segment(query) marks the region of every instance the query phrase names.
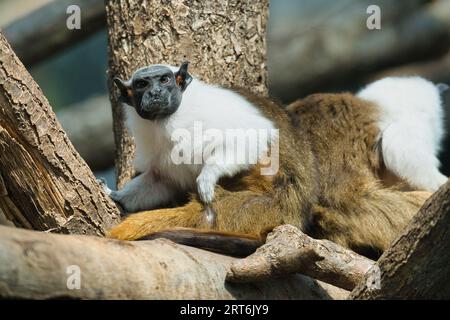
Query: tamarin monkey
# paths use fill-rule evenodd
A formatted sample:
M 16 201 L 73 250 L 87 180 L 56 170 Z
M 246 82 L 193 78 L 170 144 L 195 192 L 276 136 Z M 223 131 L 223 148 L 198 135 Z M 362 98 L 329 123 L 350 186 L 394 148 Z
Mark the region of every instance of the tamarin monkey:
M 185 62 L 180 68 L 166 65 L 153 65 L 137 70 L 128 81 L 114 79 L 120 91 L 120 100 L 126 104 L 127 121 L 135 140 L 136 148 L 135 168 L 140 174 L 125 185 L 123 189 L 109 193 L 128 212 L 142 211 L 130 215 L 119 225 L 110 230 L 108 237 L 126 240 L 150 239 L 161 236 L 173 237 L 180 242 L 238 255 L 245 255 L 262 243 L 266 232 L 278 225 L 292 224 L 314 238 L 325 238 L 372 258 L 377 258 L 406 225 L 430 195 L 448 179 L 439 172 L 439 163 L 436 157 L 443 134 L 443 115 L 439 88 L 423 78 L 387 78 L 371 84 L 356 95 L 348 94 L 316 94 L 297 101 L 284 108 L 272 100 L 241 90 L 233 90 L 207 84 L 189 74 Z M 257 145 L 248 145 L 238 152 L 219 139 L 204 139 L 190 144 L 175 137 L 181 132 L 195 135 L 196 123 L 225 135 L 228 129 L 256 130 L 268 133 L 259 137 Z M 225 161 L 212 152 L 204 151 L 223 149 L 233 157 L 242 152 L 249 153 L 242 162 Z M 174 149 L 186 152 L 188 161 L 200 156 L 202 161 L 174 162 Z M 182 194 L 189 194 L 187 203 L 173 207 Z M 267 157 L 278 165 L 268 171 Z

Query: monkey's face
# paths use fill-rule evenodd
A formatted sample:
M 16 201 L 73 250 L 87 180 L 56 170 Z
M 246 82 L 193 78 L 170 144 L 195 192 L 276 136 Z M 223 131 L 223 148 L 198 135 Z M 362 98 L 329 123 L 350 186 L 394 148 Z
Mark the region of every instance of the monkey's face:
M 142 118 L 150 120 L 161 119 L 168 117 L 176 111 L 181 103 L 183 92 L 192 80 L 192 78 L 187 72 L 187 63 L 183 63 L 179 70 L 174 73 L 168 66 L 156 65 L 142 68 L 136 71 L 130 80 L 126 81 L 117 78 L 113 80 L 121 91 L 120 101 L 126 103 L 131 106 L 135 107 L 136 111 Z

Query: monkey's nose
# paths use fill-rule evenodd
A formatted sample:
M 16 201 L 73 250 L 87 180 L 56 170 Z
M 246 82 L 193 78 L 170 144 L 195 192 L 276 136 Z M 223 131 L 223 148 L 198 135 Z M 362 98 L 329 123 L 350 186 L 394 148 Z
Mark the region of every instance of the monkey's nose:
M 161 90 L 160 88 L 156 88 L 150 91 L 151 95 L 155 97 L 155 96 L 159 96 L 161 94 Z

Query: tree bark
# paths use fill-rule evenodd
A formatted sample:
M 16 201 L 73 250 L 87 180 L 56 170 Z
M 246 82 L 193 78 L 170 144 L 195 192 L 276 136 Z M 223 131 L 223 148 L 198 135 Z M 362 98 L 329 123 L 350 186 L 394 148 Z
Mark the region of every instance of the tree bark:
M 0 211 L 17 226 L 37 230 L 51 230 L 56 232 L 103 235 L 119 218 L 119 212 L 115 205 L 104 192 L 102 188 L 96 181 L 91 171 L 73 147 L 57 120 L 47 100 L 42 92 L 12 50 L 4 36 L 0 32 L 0 199 Z
M 285 225 L 276 228 L 268 235 L 266 244 L 257 249 L 255 253 L 246 258 L 233 262 L 227 276 L 227 280 L 236 283 L 245 283 L 259 281 L 269 281 L 277 276 L 295 273 L 300 273 L 350 291 L 364 279 L 365 275 L 373 266 L 375 262 L 357 254 L 330 241 L 313 239 L 302 232 L 297 228 L 289 225 Z
M 128 242 L 85 236 L 61 235 L 40 233 L 0 226 L 0 298 L 51 299 L 58 298 L 81 299 L 344 299 L 348 292 L 300 275 L 291 275 L 271 281 L 265 281 L 249 284 L 231 284 L 225 282 L 225 275 L 230 265 L 235 259 L 194 248 L 177 245 L 168 240 L 161 239 L 149 241 Z M 80 270 L 80 289 L 68 289 L 67 283 L 72 284 L 74 270 Z
M 90 35 L 104 27 L 106 24 L 104 0 L 57 0 L 43 6 L 27 15 L 16 20 L 4 28 L 4 34 L 16 53 L 24 64 L 29 67 L 59 52 L 65 48 L 81 41 Z M 66 26 L 66 21 L 69 16 L 66 11 L 69 5 L 79 5 L 81 12 L 81 29 L 77 30 L 69 30 Z
M 265 57 L 266 51 L 266 27 L 268 15 L 268 0 L 253 1 L 237 0 L 216 1 L 210 0 L 182 0 L 178 1 L 150 0 L 144 1 L 127 0 L 123 1 L 107 1 L 107 21 L 109 29 L 109 75 L 129 78 L 133 71 L 142 66 L 161 63 L 178 65 L 184 60 L 190 61 L 190 71 L 204 81 L 227 86 L 240 86 L 261 94 L 267 94 L 267 74 Z M 115 90 L 110 83 L 110 92 L 113 108 L 114 130 L 117 148 L 116 159 L 117 179 L 119 188 L 133 176 L 131 163 L 134 156 L 134 148 L 128 131 L 124 128 L 122 109 L 116 98 Z
M 363 281 L 355 288 L 350 297 L 352 299 L 449 299 L 450 293 L 450 181 L 426 202 L 407 229 L 380 258 L 376 264 L 379 268 L 379 288 L 367 285 L 368 281 Z

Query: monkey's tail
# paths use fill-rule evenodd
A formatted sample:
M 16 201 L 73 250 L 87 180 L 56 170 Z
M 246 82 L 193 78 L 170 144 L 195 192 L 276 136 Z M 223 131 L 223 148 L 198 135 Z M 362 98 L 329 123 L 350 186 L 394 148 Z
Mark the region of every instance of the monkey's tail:
M 265 231 L 258 236 L 254 235 L 240 233 L 226 232 L 188 228 L 175 228 L 171 229 L 158 231 L 137 239 L 138 240 L 152 240 L 160 238 L 168 239 L 178 244 L 186 245 L 236 257 L 245 257 L 255 252 L 257 248 L 264 244 L 267 235 L 270 230 Z

